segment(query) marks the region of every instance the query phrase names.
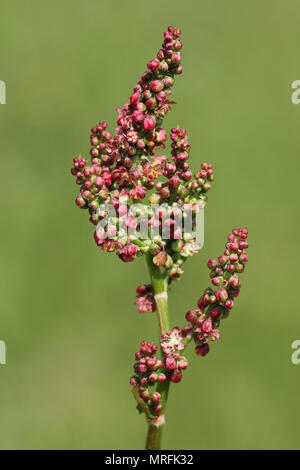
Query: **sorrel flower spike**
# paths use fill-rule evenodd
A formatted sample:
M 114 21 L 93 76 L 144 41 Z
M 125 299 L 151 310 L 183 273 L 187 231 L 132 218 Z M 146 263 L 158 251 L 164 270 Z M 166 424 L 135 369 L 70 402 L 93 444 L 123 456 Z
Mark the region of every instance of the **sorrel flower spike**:
M 176 76 L 182 73 L 181 56 L 181 31 L 170 26 L 164 34 L 164 42 L 155 59 L 148 62 L 147 69 L 133 90 L 128 102 L 118 112 L 117 127 L 114 135 L 107 131 L 107 122 L 101 122 L 92 128 L 91 136 L 90 165 L 85 157 L 75 157 L 72 172 L 81 191 L 75 201 L 79 207 L 88 210 L 91 222 L 95 225 L 94 240 L 103 252 L 115 252 L 123 262 L 130 262 L 138 256 L 145 254 L 151 283 L 138 286 L 136 304 L 139 313 L 156 311 L 159 324 L 159 347 L 148 341 L 142 341 L 139 351 L 135 354 L 134 374 L 130 381 L 138 410 L 145 414 L 148 424 L 147 449 L 159 449 L 170 382 L 179 383 L 188 364 L 184 352 L 188 343 L 194 341 L 196 354 L 206 356 L 210 343 L 219 338 L 220 333 L 218 329 L 220 320 L 227 317 L 240 290 L 239 274 L 244 270 L 244 265 L 247 260 L 247 229 L 234 229 L 228 238 L 224 255 L 208 261 L 213 286 L 206 289 L 198 302 L 198 309 L 187 311 L 186 318 L 189 324 L 182 329 L 170 326 L 168 312 L 168 289 L 172 280 L 180 278 L 184 261 L 202 248 L 197 241 L 193 231 L 198 213 L 206 205 L 207 195 L 214 177 L 212 165 L 205 162 L 201 164 L 201 169 L 193 175 L 188 164 L 190 145 L 186 131 L 178 126 L 170 130 L 171 158 L 165 155 L 157 155 L 157 150 L 164 150 L 167 134 L 162 125 L 164 116 L 168 113 L 175 102 L 169 99 Z M 191 214 L 191 227 L 178 227 L 175 222 L 179 213 Z M 141 208 L 139 202 L 147 200 L 145 213 Z M 141 237 L 141 229 L 146 220 L 146 232 Z M 159 204 L 158 211 L 152 210 Z
M 156 265 L 163 267 L 168 271 L 170 281 L 179 278 L 183 272 L 182 265 L 187 258 L 198 252 L 201 247 L 190 229 L 177 227 L 175 223 L 178 212 L 182 213 L 190 211 L 193 229 L 197 212 L 204 207 L 213 179 L 212 165 L 203 162 L 200 170 L 193 175 L 188 164 L 190 145 L 185 129 L 175 128 L 171 129 L 171 160 L 166 155 L 156 156 L 157 150 L 164 150 L 167 137 L 166 131 L 162 127 L 163 118 L 168 113 L 175 102 L 170 100 L 171 91 L 176 76 L 182 73 L 180 30 L 170 27 L 164 34 L 164 42 L 155 59 L 148 62 L 147 69 L 133 90 L 128 103 L 118 110 L 117 128 L 114 136 L 106 130 L 107 122 L 101 122 L 93 128 L 90 138 L 92 147 L 90 151 L 91 165 L 87 165 L 87 159 L 80 156 L 74 159 L 74 165 L 71 171 L 81 189 L 76 201 L 78 206 L 89 211 L 91 222 L 97 226 L 94 234 L 95 242 L 103 251 L 116 253 L 123 262 L 130 262 L 140 255 L 147 253 Z M 148 197 L 147 232 L 142 238 L 135 234 L 140 225 L 140 221 L 135 212 L 132 203 L 142 202 L 151 191 Z M 163 203 L 167 208 L 164 213 L 151 213 L 152 207 Z M 102 208 L 105 203 L 113 209 L 112 215 Z
M 245 264 L 248 260 L 248 256 L 245 250 L 248 248 L 247 235 L 248 237 L 248 230 L 239 228 L 232 231 L 225 246 L 224 254 L 215 259 L 209 259 L 207 265 L 210 270 L 211 281 L 215 289 L 208 287 L 198 301 L 198 309 L 187 311 L 186 316 L 189 325 L 183 328 L 182 334 L 189 342 L 192 338 L 196 344 L 195 351 L 198 355 L 204 356 L 209 352 L 210 346 L 210 342 L 220 338 L 220 332 L 218 329 L 221 319 L 227 318 L 234 304 L 234 299 L 238 297 L 240 291 L 241 285 L 239 278 L 239 274 L 243 272 L 245 268 Z

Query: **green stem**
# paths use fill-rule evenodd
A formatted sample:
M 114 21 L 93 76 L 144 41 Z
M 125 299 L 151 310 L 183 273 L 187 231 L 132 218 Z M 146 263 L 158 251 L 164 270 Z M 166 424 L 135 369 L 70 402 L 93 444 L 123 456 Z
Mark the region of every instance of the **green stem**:
M 147 255 L 147 262 L 152 284 L 153 285 L 154 293 L 157 309 L 160 336 L 167 332 L 170 328 L 169 324 L 168 311 L 168 295 L 167 291 L 168 287 L 168 276 L 166 270 L 160 268 L 153 263 L 151 255 Z
M 151 280 L 153 286 L 155 299 L 156 303 L 160 337 L 170 330 L 168 311 L 168 275 L 166 270 L 155 265 L 152 261 L 153 257 L 147 254 L 147 262 Z M 148 431 L 146 449 L 158 450 L 160 446 L 162 427 L 164 423 L 164 416 L 163 414 L 155 420 L 148 420 Z M 157 391 L 161 396 L 161 403 L 164 411 L 166 406 L 170 383 L 167 379 L 165 382 L 158 382 Z M 161 350 L 162 358 L 164 353 Z
M 164 423 L 164 415 L 161 415 L 160 417 L 153 420 L 148 420 L 148 430 L 146 444 L 146 450 L 160 450 L 162 431 Z

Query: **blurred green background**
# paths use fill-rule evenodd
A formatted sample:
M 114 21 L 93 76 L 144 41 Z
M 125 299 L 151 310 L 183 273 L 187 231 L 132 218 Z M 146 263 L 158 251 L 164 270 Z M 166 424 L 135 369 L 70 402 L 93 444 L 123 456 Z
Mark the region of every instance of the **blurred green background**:
M 165 449 L 284 449 L 299 448 L 300 388 L 300 367 L 291 363 L 291 342 L 300 338 L 300 316 L 297 298 L 299 254 L 299 201 L 300 107 L 291 103 L 291 83 L 300 78 L 299 29 L 299 1 L 158 1 L 56 1 L 51 2 L 2 0 L 0 21 L 0 78 L 7 84 L 7 105 L 0 105 L 1 199 L 0 339 L 7 343 L 7 365 L 0 365 L 0 449 L 143 449 L 146 429 L 144 417 L 137 414 L 128 381 L 132 373 L 133 356 L 141 339 L 157 341 L 156 315 L 138 315 L 133 305 L 136 285 L 148 280 L 144 258 L 125 266 L 116 256 L 98 252 L 92 237 L 93 228 L 86 214 L 74 205 L 77 190 L 70 172 L 73 157 L 89 151 L 89 128 L 100 120 L 107 120 L 112 131 L 116 124 L 115 108 L 126 102 L 133 87 L 162 43 L 162 33 L 169 24 L 183 29 L 183 74 L 177 80 L 172 97 L 179 102 L 165 120 L 166 130 L 178 124 L 187 129 L 192 144 L 191 165 L 195 171 L 205 159 L 215 165 L 215 184 L 206 207 L 205 246 L 199 255 L 188 261 L 183 278 L 172 290 L 170 304 L 173 325 L 184 325 L 184 313 L 194 306 L 202 291 L 208 284 L 207 259 L 222 252 L 226 236 L 234 226 L 249 226 L 250 260 L 243 278 L 242 291 L 230 318 L 222 323 L 222 337 L 206 358 L 196 357 L 191 350 L 188 354 L 191 363 L 181 384 L 171 386 L 163 444 Z

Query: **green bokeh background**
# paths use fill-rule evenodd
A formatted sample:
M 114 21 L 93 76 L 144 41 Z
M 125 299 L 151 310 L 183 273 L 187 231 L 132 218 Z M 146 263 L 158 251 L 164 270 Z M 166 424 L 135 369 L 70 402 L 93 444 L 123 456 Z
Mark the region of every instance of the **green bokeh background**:
M 187 129 L 192 144 L 191 165 L 195 171 L 205 159 L 215 165 L 215 182 L 206 210 L 204 249 L 186 264 L 184 276 L 171 292 L 170 307 L 173 325 L 183 325 L 184 312 L 193 307 L 208 282 L 206 259 L 221 254 L 226 236 L 234 226 L 249 226 L 250 260 L 244 275 L 242 291 L 230 318 L 222 323 L 222 339 L 205 359 L 188 352 L 191 363 L 181 384 L 171 386 L 163 447 L 169 449 L 283 449 L 299 448 L 300 367 L 291 363 L 291 343 L 300 337 L 300 316 L 298 304 L 299 226 L 299 201 L 300 107 L 291 103 L 291 82 L 300 78 L 299 43 L 299 1 L 272 1 L 205 0 L 197 1 L 56 1 L 51 2 L 2 0 L 0 21 L 0 78 L 7 84 L 7 105 L 0 105 L 1 203 L 0 338 L 7 343 L 7 365 L 0 365 L 0 449 L 134 449 L 143 447 L 146 429 L 144 418 L 136 413 L 128 382 L 132 371 L 133 355 L 141 339 L 157 340 L 156 315 L 137 315 L 133 304 L 136 285 L 148 280 L 144 258 L 125 266 L 116 256 L 98 252 L 92 237 L 93 228 L 85 212 L 78 210 L 74 203 L 77 190 L 69 170 L 74 155 L 89 152 L 89 128 L 100 120 L 107 120 L 111 130 L 115 127 L 117 107 L 126 102 L 133 87 L 161 44 L 163 32 L 170 23 L 183 30 L 183 73 L 176 82 L 173 95 L 178 103 L 164 121 L 167 129 L 179 124 Z

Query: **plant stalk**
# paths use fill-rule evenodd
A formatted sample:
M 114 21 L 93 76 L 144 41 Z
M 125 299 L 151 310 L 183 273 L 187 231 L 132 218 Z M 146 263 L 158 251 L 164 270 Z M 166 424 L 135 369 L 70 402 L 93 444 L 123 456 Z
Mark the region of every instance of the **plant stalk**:
M 157 418 L 152 420 L 148 420 L 148 430 L 146 444 L 146 450 L 159 450 L 161 445 L 161 441 L 162 431 L 164 423 L 164 415 L 161 415 Z
M 170 330 L 168 311 L 168 276 L 166 270 L 157 266 L 153 263 L 151 255 L 146 255 L 149 272 L 154 291 L 154 295 L 156 303 L 159 328 L 159 336 L 161 336 Z M 146 449 L 151 450 L 159 450 L 160 448 L 162 430 L 164 423 L 164 414 L 161 414 L 159 417 L 148 421 L 148 431 L 146 445 Z M 160 382 L 157 387 L 157 391 L 161 396 L 161 403 L 164 411 L 166 406 L 170 383 L 167 379 L 165 382 Z M 161 350 L 162 358 L 164 353 Z

